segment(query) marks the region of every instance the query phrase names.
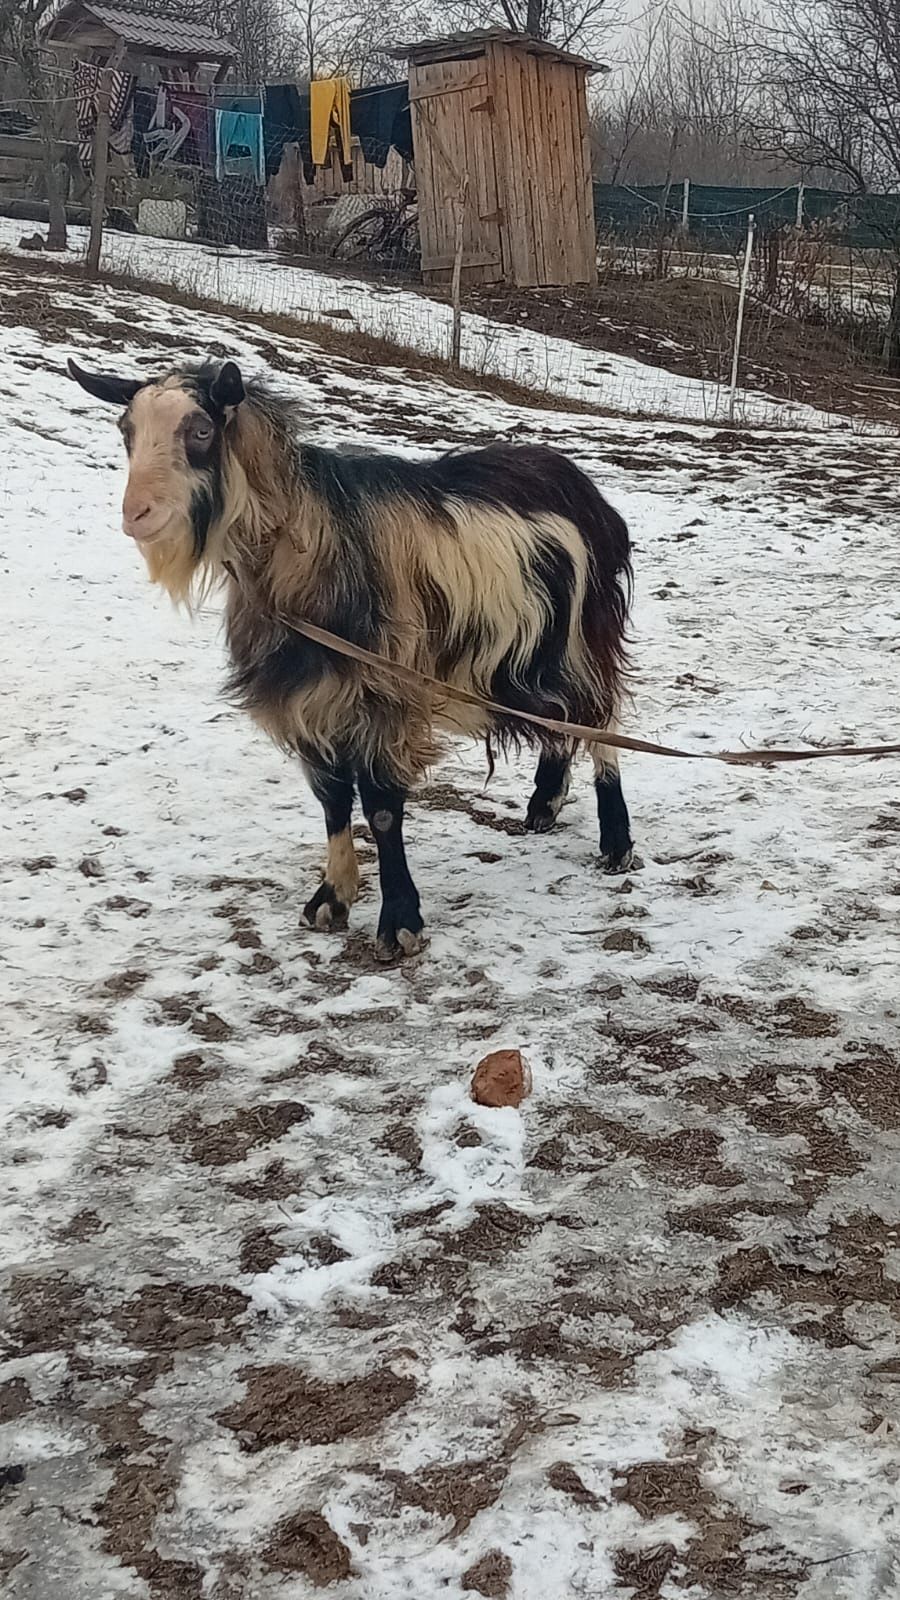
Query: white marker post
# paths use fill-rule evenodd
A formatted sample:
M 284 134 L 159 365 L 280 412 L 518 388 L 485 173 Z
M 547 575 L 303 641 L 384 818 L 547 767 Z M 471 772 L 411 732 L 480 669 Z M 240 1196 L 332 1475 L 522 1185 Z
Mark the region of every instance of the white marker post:
M 737 388 L 739 361 L 744 316 L 744 312 L 754 238 L 755 218 L 752 212 L 748 219 L 748 227 L 743 267 L 740 284 L 732 368 L 728 415 L 729 421 L 733 422 Z

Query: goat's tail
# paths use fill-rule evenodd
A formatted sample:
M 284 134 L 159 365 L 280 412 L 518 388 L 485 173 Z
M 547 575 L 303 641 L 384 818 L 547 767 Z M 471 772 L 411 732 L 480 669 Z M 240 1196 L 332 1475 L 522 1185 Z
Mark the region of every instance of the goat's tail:
M 605 500 L 591 480 L 574 465 L 570 465 L 572 477 L 567 487 L 568 513 L 577 526 L 588 553 L 588 571 L 582 611 L 581 628 L 584 650 L 599 693 L 599 703 L 594 706 L 594 721 L 599 714 L 606 721 L 615 717 L 623 695 L 628 675 L 628 644 L 627 623 L 632 594 L 631 544 L 626 523 L 619 513 Z

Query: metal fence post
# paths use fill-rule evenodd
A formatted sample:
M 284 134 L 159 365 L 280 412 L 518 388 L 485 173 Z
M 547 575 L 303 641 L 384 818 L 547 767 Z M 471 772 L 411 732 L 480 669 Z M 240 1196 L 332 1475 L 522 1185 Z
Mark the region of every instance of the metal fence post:
M 743 267 L 740 284 L 731 377 L 728 416 L 731 423 L 734 419 L 734 415 L 744 314 L 755 228 L 755 219 L 752 212 L 748 218 L 748 227 Z

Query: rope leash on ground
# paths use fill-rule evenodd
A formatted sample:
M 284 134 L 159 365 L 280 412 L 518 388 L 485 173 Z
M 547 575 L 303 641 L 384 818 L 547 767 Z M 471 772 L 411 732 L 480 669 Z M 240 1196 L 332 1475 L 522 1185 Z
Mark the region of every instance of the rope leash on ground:
M 278 615 L 276 619 L 291 630 L 345 657 L 390 673 L 402 681 L 429 688 L 449 698 L 573 739 L 646 754 L 685 760 L 712 761 L 729 765 L 772 765 L 844 757 L 881 757 L 900 754 L 900 743 L 864 746 L 846 745 L 812 749 L 754 749 L 742 751 L 691 751 L 594 727 L 558 720 L 507 707 L 498 702 L 446 683 L 352 643 L 315 624 Z

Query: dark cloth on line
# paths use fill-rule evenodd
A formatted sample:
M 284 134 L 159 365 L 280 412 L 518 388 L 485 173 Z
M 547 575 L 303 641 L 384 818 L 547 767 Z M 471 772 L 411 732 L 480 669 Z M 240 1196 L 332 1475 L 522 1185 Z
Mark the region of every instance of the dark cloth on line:
M 267 86 L 265 92 L 264 137 L 266 176 L 273 177 L 280 168 L 285 145 L 298 143 L 305 181 L 309 184 L 313 182 L 315 174 L 311 153 L 310 115 L 309 94 L 302 94 L 291 84 Z
M 381 168 L 385 166 L 391 146 L 395 146 L 406 160 L 411 159 L 411 127 L 407 82 L 351 91 L 350 101 L 351 132 L 359 141 L 366 162 Z
M 414 154 L 410 104 L 407 97 L 406 104 L 399 109 L 395 118 L 392 133 L 392 142 L 394 147 L 405 161 L 412 163 Z
M 213 92 L 213 110 L 218 111 L 226 111 L 262 117 L 263 109 L 260 93 L 256 92 L 244 93 L 229 91 L 228 86 L 215 86 Z
M 150 170 L 150 155 L 145 138 L 156 109 L 157 99 L 157 90 L 139 85 L 135 91 L 133 104 L 132 155 L 136 173 L 141 177 L 148 177 Z
M 166 85 L 169 104 L 173 113 L 179 109 L 187 118 L 190 124 L 190 132 L 179 152 L 179 164 L 212 168 L 213 157 L 208 94 L 200 91 Z

